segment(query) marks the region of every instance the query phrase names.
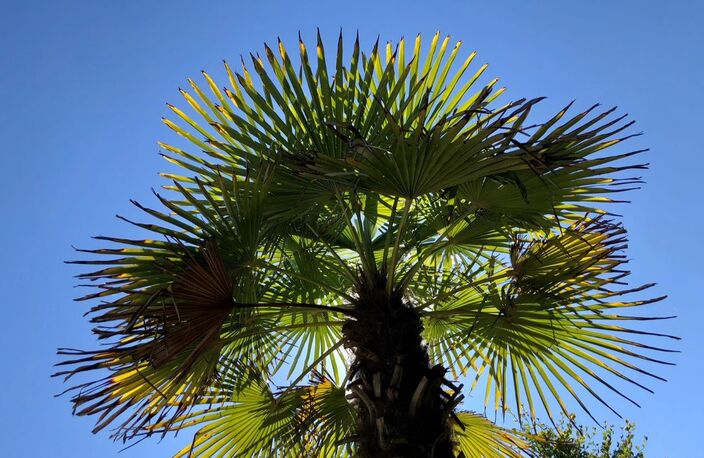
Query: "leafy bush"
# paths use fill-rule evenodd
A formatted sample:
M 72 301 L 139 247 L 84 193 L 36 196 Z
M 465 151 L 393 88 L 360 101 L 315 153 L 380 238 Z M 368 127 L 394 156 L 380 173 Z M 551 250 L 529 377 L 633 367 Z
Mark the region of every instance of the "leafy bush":
M 638 443 L 635 433 L 636 424 L 626 419 L 624 426 L 619 428 L 618 437 L 614 426 L 605 424 L 603 428 L 593 427 L 577 427 L 574 421 L 575 415 L 564 418 L 554 427 L 542 423 L 536 424 L 535 429 L 525 426 L 524 432 L 529 434 L 530 452 L 537 457 L 566 458 L 643 458 L 647 437 L 643 437 L 642 441 Z

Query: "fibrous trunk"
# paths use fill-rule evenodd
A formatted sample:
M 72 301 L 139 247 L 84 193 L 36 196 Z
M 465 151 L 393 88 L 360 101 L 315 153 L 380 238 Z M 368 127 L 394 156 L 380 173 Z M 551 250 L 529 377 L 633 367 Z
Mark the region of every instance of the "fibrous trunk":
M 392 457 L 413 458 L 441 458 L 454 457 L 449 424 L 453 408 L 459 400 L 444 377 L 446 371 L 440 366 L 431 367 L 427 351 L 422 342 L 422 323 L 416 311 L 403 302 L 402 298 L 387 294 L 381 282 L 371 285 L 363 283 L 358 292 L 359 301 L 356 305 L 357 318 L 349 320 L 343 328 L 346 346 L 354 352 L 355 358 L 352 365 L 348 397 L 355 406 L 358 418 L 357 435 L 358 456 L 362 458 Z

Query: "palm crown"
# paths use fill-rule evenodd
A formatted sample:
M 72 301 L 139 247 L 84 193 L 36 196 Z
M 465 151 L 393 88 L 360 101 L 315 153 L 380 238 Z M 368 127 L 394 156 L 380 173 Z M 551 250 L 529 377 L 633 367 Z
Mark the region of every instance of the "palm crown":
M 79 385 L 73 400 L 77 413 L 98 416 L 96 431 L 116 423 L 115 437 L 125 439 L 201 425 L 193 440 L 178 456 L 447 456 L 513 456 L 519 454 L 523 441 L 477 414 L 457 410 L 464 387 L 453 381 L 465 374 L 484 390 L 486 404 L 499 411 L 527 409 L 534 418 L 536 407 L 567 409 L 562 398 L 572 398 L 588 411 L 588 395 L 611 408 L 602 396 L 610 391 L 634 403 L 614 381 L 619 379 L 648 390 L 631 374 L 660 378 L 635 364 L 638 359 L 658 362 L 648 336 L 670 337 L 622 326 L 648 317 L 619 312 L 661 300 L 630 298 L 651 286 L 625 287 L 625 230 L 603 206 L 612 194 L 636 187 L 640 181 L 624 172 L 645 167 L 627 160 L 640 151 L 611 153 L 632 123 L 596 107 L 568 115 L 569 106 L 542 123 L 532 125 L 528 115 L 540 98 L 499 104 L 495 81 L 476 87 L 487 65 L 469 72 L 475 53 L 458 62 L 460 47 L 436 35 L 423 55 L 419 36 L 410 50 L 404 41 L 362 53 L 357 39 L 348 57 L 341 36 L 330 63 L 319 36 L 314 55 L 300 42 L 300 64 L 295 66 L 281 42 L 235 72 L 225 63 L 230 85 L 222 90 L 206 72 L 203 88 L 189 79 L 192 91 L 181 90 L 192 114 L 168 105 L 179 121 L 163 120 L 193 148 L 162 145 L 165 159 L 183 169 L 182 174 L 162 174 L 172 180 L 167 198 L 156 194 L 164 209 L 140 208 L 152 217 L 150 223 L 132 222 L 154 234 L 144 241 L 100 236 L 112 247 L 85 251 L 98 255 L 78 263 L 101 266 L 80 276 L 98 289 L 81 299 L 100 300 L 91 310 L 97 336 L 111 343 L 100 351 L 63 350 L 66 377 L 87 371 L 106 375 Z

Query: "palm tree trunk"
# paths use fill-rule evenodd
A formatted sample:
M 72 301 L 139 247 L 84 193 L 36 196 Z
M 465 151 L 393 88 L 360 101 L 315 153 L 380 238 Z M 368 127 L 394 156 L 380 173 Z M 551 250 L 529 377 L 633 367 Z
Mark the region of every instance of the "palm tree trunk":
M 445 370 L 442 366 L 431 367 L 427 351 L 422 342 L 422 323 L 418 314 L 398 297 L 389 297 L 384 288 L 378 284 L 371 288 L 363 287 L 358 291 L 357 318 L 347 322 L 343 328 L 346 345 L 355 355 L 348 387 L 350 392 L 349 397 L 357 412 L 357 434 L 358 456 L 362 458 L 454 458 L 450 432 L 449 417 L 456 400 L 443 389 Z

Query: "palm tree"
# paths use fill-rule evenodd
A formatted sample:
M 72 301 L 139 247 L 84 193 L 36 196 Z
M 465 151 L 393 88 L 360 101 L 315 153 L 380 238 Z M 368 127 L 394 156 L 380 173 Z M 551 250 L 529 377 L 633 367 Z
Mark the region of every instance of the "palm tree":
M 168 105 L 179 121 L 163 120 L 182 139 L 176 144 L 159 143 L 172 166 L 166 196 L 156 194 L 162 209 L 138 205 L 152 222 L 130 222 L 152 234 L 143 240 L 99 236 L 110 248 L 83 251 L 91 256 L 77 263 L 100 266 L 80 276 L 96 289 L 80 300 L 99 300 L 91 309 L 95 335 L 108 344 L 98 351 L 61 350 L 66 377 L 89 374 L 72 398 L 76 414 L 97 416 L 95 432 L 114 424 L 114 438 L 125 440 L 200 426 L 191 443 L 176 456 L 322 456 L 398 457 L 519 456 L 526 442 L 477 413 L 460 411 L 465 379 L 485 395 L 485 404 L 504 414 L 511 407 L 519 415 L 556 405 L 566 413 L 565 399 L 572 399 L 589 413 L 586 396 L 613 409 L 604 396 L 610 392 L 635 403 L 618 382 L 645 388 L 633 375 L 661 378 L 634 363 L 638 360 L 667 364 L 652 355 L 665 350 L 650 342 L 665 335 L 623 326 L 627 323 L 658 318 L 616 312 L 652 304 L 663 298 L 631 298 L 651 286 L 625 287 L 625 231 L 605 207 L 610 195 L 637 187 L 641 181 L 627 172 L 645 168 L 630 159 L 640 151 L 611 153 L 632 123 L 596 107 L 568 116 L 569 105 L 543 123 L 531 124 L 528 116 L 541 98 L 497 104 L 496 79 L 477 87 L 486 65 L 467 73 L 475 54 L 458 61 L 460 46 L 437 34 L 422 54 L 420 36 L 409 50 L 404 41 L 362 54 L 358 38 L 346 54 L 341 36 L 329 65 L 319 34 L 314 56 L 299 42 L 300 64 L 294 63 L 281 42 L 238 72 L 225 63 L 229 86 L 221 89 L 206 72 L 203 88 L 190 79 L 191 92 L 180 90 L 190 110 Z

